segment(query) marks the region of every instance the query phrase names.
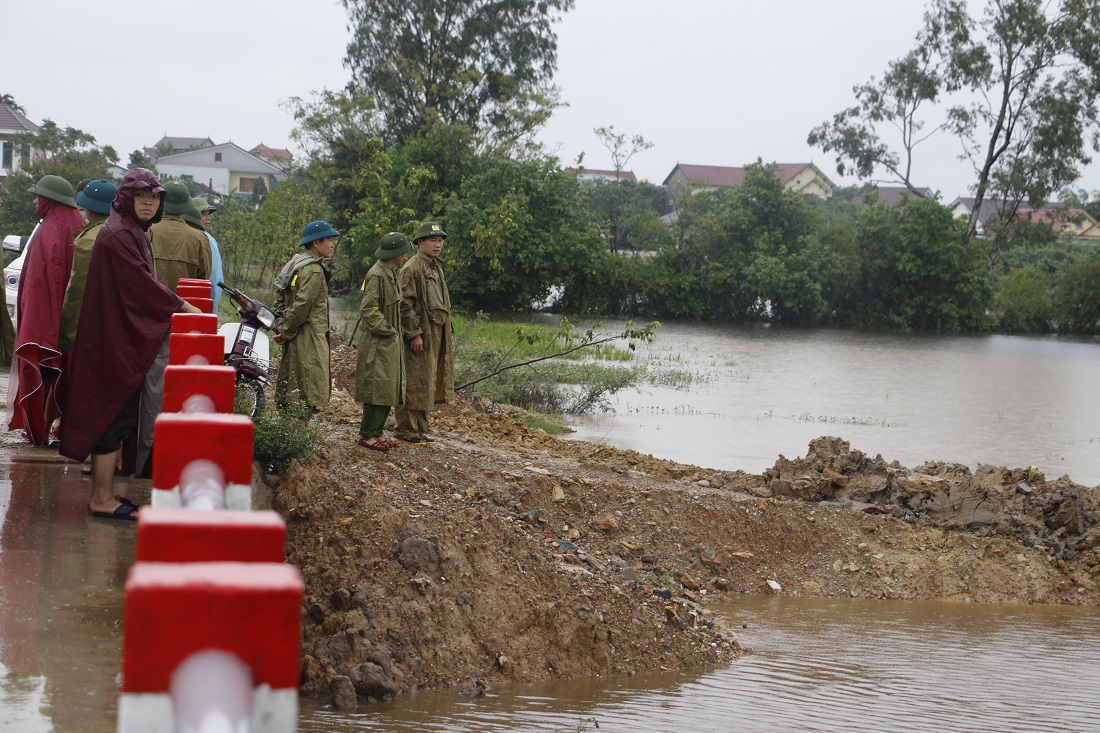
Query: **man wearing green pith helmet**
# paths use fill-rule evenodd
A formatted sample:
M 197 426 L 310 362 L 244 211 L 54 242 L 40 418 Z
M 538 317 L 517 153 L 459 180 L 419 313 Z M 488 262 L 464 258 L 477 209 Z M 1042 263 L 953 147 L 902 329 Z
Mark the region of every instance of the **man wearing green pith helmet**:
M 328 405 L 331 397 L 330 358 L 330 325 L 328 301 L 328 285 L 330 274 L 327 263 L 333 255 L 338 232 L 327 221 L 315 220 L 305 226 L 299 244 L 304 250 L 290 259 L 275 280 L 275 312 L 281 314 L 276 324 L 280 330 L 274 340 L 284 347 L 276 382 L 276 403 L 280 408 L 300 400 L 316 412 Z
M 413 240 L 418 251 L 402 268 L 399 278 L 402 294 L 401 308 L 407 376 L 406 398 L 404 405 L 396 409 L 397 424 L 395 434 L 397 438 L 415 444 L 430 444 L 435 441 L 428 435 L 429 425 L 428 412 L 433 411 L 438 403 L 451 403 L 454 399 L 453 378 L 453 332 L 450 313 L 451 303 L 440 257 L 447 234 L 437 222 L 428 221 L 419 226 Z

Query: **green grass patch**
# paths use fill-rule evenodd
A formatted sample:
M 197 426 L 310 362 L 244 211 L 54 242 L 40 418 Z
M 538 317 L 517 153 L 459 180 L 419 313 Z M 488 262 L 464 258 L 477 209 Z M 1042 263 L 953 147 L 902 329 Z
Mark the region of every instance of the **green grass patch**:
M 623 363 L 633 361 L 634 353 L 613 343 L 583 348 L 565 356 L 548 359 L 501 372 L 468 388 L 469 392 L 493 401 L 517 406 L 545 414 L 584 414 L 606 406 L 608 398 L 621 389 L 637 384 L 644 373 L 644 367 Z M 489 320 L 483 313 L 473 317 L 453 317 L 455 324 L 455 385 L 461 385 L 497 371 L 503 367 L 546 356 L 577 345 L 587 334 L 567 324 L 557 326 Z
M 524 416 L 520 419 L 527 428 L 540 429 L 550 435 L 557 436 L 563 435 L 571 431 L 561 423 L 549 419 L 543 416 L 530 414 Z

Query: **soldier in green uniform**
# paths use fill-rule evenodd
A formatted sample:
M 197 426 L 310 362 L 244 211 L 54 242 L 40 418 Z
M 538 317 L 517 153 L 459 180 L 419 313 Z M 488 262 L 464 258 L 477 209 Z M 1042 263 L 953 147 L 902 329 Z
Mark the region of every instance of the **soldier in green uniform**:
M 405 392 L 404 347 L 400 317 L 401 293 L 396 268 L 414 248 L 404 234 L 393 232 L 384 237 L 374 255 L 376 260 L 364 280 L 360 312 L 363 334 L 359 342 L 354 398 L 364 406 L 358 445 L 385 452 L 397 444 L 382 438 L 384 425 L 392 406 L 402 404 Z
M 316 412 L 328 405 L 331 396 L 328 285 L 330 274 L 326 261 L 332 257 L 339 232 L 324 220 L 317 220 L 305 225 L 299 245 L 306 249 L 290 259 L 275 280 L 275 311 L 280 314 L 277 324 L 279 331 L 274 340 L 284 347 L 276 383 L 276 404 L 281 408 L 296 400 L 304 402 Z
M 88 224 L 77 232 L 74 241 L 74 255 L 72 271 L 65 292 L 60 321 L 59 346 L 63 354 L 70 352 L 75 342 L 88 270 L 95 239 L 110 214 L 111 204 L 117 192 L 117 186 L 111 182 L 97 179 L 87 183 L 74 199 Z
M 405 353 L 407 377 L 406 397 L 404 405 L 396 409 L 396 438 L 415 444 L 429 444 L 435 441 L 426 434 L 429 428 L 428 414 L 437 404 L 453 402 L 453 343 L 449 293 L 439 258 L 446 235 L 437 222 L 423 222 L 413 238 L 418 251 L 403 267 L 399 276 L 402 294 L 401 317 L 406 349 Z

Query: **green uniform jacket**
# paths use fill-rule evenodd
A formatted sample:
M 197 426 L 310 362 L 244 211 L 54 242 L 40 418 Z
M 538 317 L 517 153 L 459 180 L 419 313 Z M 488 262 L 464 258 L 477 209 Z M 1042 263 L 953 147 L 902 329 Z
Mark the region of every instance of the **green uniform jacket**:
M 436 403 L 452 402 L 454 398 L 453 375 L 453 343 L 449 293 L 439 260 L 426 257 L 418 251 L 403 267 L 399 276 L 402 294 L 401 317 L 404 338 L 407 379 L 405 406 L 413 410 L 432 411 Z M 408 340 L 419 334 L 424 341 L 424 349 L 420 355 L 414 355 L 408 345 Z
M 174 293 L 180 278 L 191 278 L 209 280 L 212 267 L 212 258 L 209 242 L 204 233 L 188 225 L 180 215 L 165 215 L 161 221 L 150 227 L 150 237 L 155 266 L 155 273 L 158 280 Z
M 63 354 L 70 352 L 74 346 L 81 310 L 92 250 L 96 237 L 106 221 L 106 217 L 103 220 L 89 224 L 77 232 L 74 241 L 75 248 L 72 271 L 65 292 L 59 327 L 59 347 Z
M 359 342 L 354 399 L 361 403 L 375 405 L 401 405 L 405 395 L 405 378 L 404 351 L 400 318 L 401 296 L 396 269 L 387 267 L 382 261 L 376 261 L 369 271 L 364 282 L 360 311 L 362 334 Z
M 283 406 L 296 397 L 316 410 L 327 406 L 331 398 L 328 286 L 329 273 L 319 257 L 314 256 L 312 260 L 299 264 L 290 275 L 288 284 L 276 293 L 275 310 L 286 314 L 277 320 L 284 342 L 276 384 L 276 403 Z

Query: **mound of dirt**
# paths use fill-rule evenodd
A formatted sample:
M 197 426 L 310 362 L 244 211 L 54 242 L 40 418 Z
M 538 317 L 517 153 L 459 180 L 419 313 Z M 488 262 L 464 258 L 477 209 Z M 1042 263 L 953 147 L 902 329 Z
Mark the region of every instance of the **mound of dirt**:
M 1096 604 L 1100 600 L 1099 493 L 1063 478 L 1049 482 L 1035 470 L 982 467 L 975 475 L 962 466 L 932 462 L 913 469 L 866 456 L 835 436 L 813 440 L 805 458 L 780 460 L 762 475 L 709 470 L 604 446 L 552 437 L 522 424 L 519 412 L 464 399 L 433 414 L 435 445 L 402 445 L 384 454 L 354 444 L 361 409 L 340 389 L 318 423 L 325 437 L 317 456 L 280 477 L 267 477 L 275 507 L 288 521 L 288 561 L 300 567 L 306 580 L 302 668 L 303 690 L 345 707 L 398 695 L 418 687 L 459 687 L 475 693 L 497 682 L 596 676 L 724 663 L 742 653 L 737 637 L 707 610 L 711 599 L 734 593 L 778 593 L 885 598 L 936 598 L 993 602 Z

